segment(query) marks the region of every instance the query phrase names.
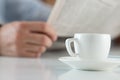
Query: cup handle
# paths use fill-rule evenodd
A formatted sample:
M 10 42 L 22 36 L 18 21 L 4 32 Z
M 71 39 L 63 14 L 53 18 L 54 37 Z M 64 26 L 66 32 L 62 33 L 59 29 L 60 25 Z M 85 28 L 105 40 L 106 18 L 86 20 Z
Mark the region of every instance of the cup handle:
M 71 45 L 72 42 L 76 42 L 79 46 L 79 42 L 78 39 L 74 38 L 68 38 L 70 39 L 66 39 L 65 43 L 67 51 L 68 51 L 69 55 L 74 57 L 77 56 L 77 53 L 73 52 Z

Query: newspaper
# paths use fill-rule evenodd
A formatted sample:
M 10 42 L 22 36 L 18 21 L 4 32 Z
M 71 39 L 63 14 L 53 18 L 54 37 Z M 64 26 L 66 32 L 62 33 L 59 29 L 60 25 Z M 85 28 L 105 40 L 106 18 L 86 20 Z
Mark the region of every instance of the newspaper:
M 57 0 L 55 6 L 54 6 L 50 16 L 48 20 L 48 23 L 52 24 L 53 26 L 56 30 L 59 36 L 73 36 L 74 33 L 98 33 L 111 34 L 111 35 L 113 38 L 119 35 L 120 33 L 120 4 L 119 6 L 120 1 L 118 0 Z

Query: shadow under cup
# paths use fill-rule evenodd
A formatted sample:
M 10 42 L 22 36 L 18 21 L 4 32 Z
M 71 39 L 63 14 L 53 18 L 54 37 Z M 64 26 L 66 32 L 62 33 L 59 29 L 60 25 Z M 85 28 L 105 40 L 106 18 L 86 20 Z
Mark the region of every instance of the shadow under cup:
M 65 41 L 67 52 L 68 50 L 69 55 L 75 57 L 75 56 L 79 56 L 81 58 L 79 59 L 88 60 L 103 60 L 107 59 L 110 49 L 111 43 L 111 36 L 108 34 L 101 34 L 89 33 L 91 34 L 85 33 L 76 33 L 75 35 L 74 33 L 74 38 L 70 38 L 66 39 L 66 43 Z M 71 43 L 73 42 L 74 44 L 74 49 L 75 51 L 72 50 Z

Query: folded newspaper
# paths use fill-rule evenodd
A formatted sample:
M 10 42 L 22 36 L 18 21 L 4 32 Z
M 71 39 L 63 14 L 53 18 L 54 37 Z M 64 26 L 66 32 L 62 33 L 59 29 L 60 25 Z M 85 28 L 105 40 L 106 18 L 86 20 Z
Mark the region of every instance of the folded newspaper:
M 73 36 L 74 33 L 104 33 L 111 34 L 112 38 L 113 38 L 119 35 L 120 33 L 120 0 L 57 0 L 55 6 L 54 6 L 50 16 L 48 20 L 48 23 L 52 24 L 53 26 L 56 30 L 59 36 Z

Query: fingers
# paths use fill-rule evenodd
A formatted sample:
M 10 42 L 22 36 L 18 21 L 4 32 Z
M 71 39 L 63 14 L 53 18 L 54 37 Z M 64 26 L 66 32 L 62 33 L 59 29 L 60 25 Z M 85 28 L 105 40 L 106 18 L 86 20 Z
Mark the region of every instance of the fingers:
M 18 56 L 25 57 L 34 57 L 32 58 L 36 57 L 34 58 L 39 57 L 40 57 L 42 53 L 44 53 L 48 47 L 49 47 L 53 44 L 52 43 L 51 39 L 47 36 L 43 34 L 39 34 L 31 33 L 32 34 L 27 34 L 27 36 L 23 38 L 22 43 L 20 39 L 19 42 L 16 44 L 19 44 L 19 48 L 18 46 L 19 52 L 20 52 L 21 49 L 22 51 L 23 52 L 19 53 L 21 55 Z
M 30 44 L 26 44 L 24 50 L 24 51 L 29 52 L 38 53 L 42 53 L 46 51 L 46 47 L 39 45 L 41 46 Z
M 37 58 L 38 56 L 39 55 L 33 52 L 23 52 L 21 53 L 20 53 L 19 57 L 24 57 L 33 58 Z
M 57 39 L 57 35 L 55 31 L 50 25 L 45 23 L 46 22 L 28 22 L 26 23 L 28 24 L 24 24 L 27 22 L 22 22 L 24 23 L 22 24 L 30 30 L 30 32 L 35 33 L 43 33 L 47 35 L 54 41 Z
M 31 33 L 27 36 L 26 43 L 28 43 L 38 45 L 44 46 L 48 48 L 49 47 L 52 45 L 52 42 L 50 38 L 44 34 L 39 34 Z
M 18 56 L 23 57 L 31 57 L 36 58 L 41 56 L 43 52 L 44 53 L 46 50 L 47 49 L 43 46 L 39 46 L 30 44 L 26 44 L 22 50 L 22 52 L 20 53 L 23 53 Z

